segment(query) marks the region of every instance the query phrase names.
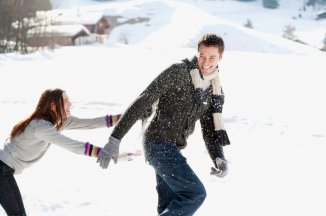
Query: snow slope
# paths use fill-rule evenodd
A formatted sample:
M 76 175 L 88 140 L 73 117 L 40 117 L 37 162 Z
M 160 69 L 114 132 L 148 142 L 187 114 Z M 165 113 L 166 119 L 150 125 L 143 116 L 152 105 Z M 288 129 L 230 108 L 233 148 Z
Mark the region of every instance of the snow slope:
M 66 89 L 74 105 L 72 113 L 80 117 L 93 117 L 106 114 L 123 112 L 157 74 L 172 63 L 196 54 L 195 42 L 204 31 L 216 31 L 226 39 L 227 48 L 220 66 L 222 84 L 226 94 L 226 101 L 223 114 L 232 145 L 224 149 L 230 164 L 229 176 L 221 180 L 208 175 L 212 164 L 204 145 L 198 125 L 183 153 L 206 187 L 208 195 L 206 201 L 195 215 L 206 216 L 221 215 L 228 216 L 239 215 L 268 216 L 307 215 L 322 216 L 326 214 L 324 203 L 326 191 L 323 170 L 326 135 L 323 93 L 326 89 L 324 82 L 325 54 L 308 47 L 296 44 L 269 34 L 247 29 L 221 18 L 216 17 L 204 10 L 182 1 L 113 1 L 108 3 L 84 6 L 81 10 L 100 10 L 112 15 L 121 15 L 124 20 L 139 17 L 148 17 L 150 21 L 119 26 L 112 31 L 108 44 L 61 48 L 53 52 L 43 51 L 28 55 L 0 54 L 0 107 L 0 139 L 5 140 L 14 124 L 31 113 L 41 92 L 48 87 L 60 87 Z M 141 156 L 130 162 L 121 162 L 104 171 L 96 164 L 95 159 L 73 154 L 53 145 L 42 160 L 16 177 L 21 190 L 28 215 L 43 216 L 93 215 L 98 216 L 155 215 L 157 202 L 154 173 Z M 88 131 L 65 131 L 66 135 L 78 140 L 90 142 L 101 146 L 105 144 L 112 129 L 99 129 Z M 138 121 L 122 141 L 121 151 L 142 149 L 141 138 L 142 130 Z M 128 34 L 128 46 L 119 40 L 120 34 Z M 191 24 L 189 28 L 184 27 L 190 20 Z M 0 215 L 6 214 L 0 208 Z M 194 14 L 194 19 L 186 14 Z

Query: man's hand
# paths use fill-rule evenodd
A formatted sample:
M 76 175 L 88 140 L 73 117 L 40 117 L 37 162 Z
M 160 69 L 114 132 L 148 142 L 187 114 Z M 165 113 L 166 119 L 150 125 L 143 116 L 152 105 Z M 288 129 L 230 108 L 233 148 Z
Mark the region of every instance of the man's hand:
M 120 140 L 112 136 L 110 136 L 109 139 L 109 141 L 100 152 L 98 156 L 97 162 L 99 162 L 100 166 L 104 169 L 106 169 L 108 166 L 112 158 L 116 164 L 119 156 L 119 152 Z
M 214 176 L 220 177 L 222 178 L 226 176 L 228 172 L 228 165 L 226 160 L 224 159 L 222 159 L 218 157 L 215 160 L 215 164 L 216 168 L 212 167 L 211 169 L 211 173 L 209 174 L 214 175 L 216 175 Z

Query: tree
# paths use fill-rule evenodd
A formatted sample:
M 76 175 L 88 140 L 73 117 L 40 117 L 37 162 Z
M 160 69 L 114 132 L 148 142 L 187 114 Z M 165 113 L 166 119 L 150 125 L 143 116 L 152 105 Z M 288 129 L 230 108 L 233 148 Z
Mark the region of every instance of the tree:
M 317 0 L 308 0 L 307 2 L 307 6 L 314 6 L 317 2 Z
M 38 10 L 47 10 L 51 9 L 51 5 L 50 0 L 0 0 L 0 12 L 1 16 L 0 23 L 0 53 L 16 51 L 23 52 L 27 52 L 27 46 L 26 42 L 27 36 L 27 32 L 30 28 L 30 21 L 35 15 Z
M 0 23 L 0 53 L 8 52 L 11 48 L 10 46 L 10 42 L 13 36 L 12 33 L 12 27 L 11 23 L 13 22 L 14 18 L 13 10 L 13 6 L 10 1 L 2 0 L 0 0 L 0 12 L 1 16 Z
M 283 35 L 282 36 L 287 39 L 303 44 L 307 44 L 307 43 L 298 38 L 294 33 L 296 29 L 295 28 L 293 25 L 289 24 L 290 25 L 286 25 L 283 31 Z
M 247 19 L 246 23 L 244 25 L 245 27 L 253 29 L 253 27 L 252 23 L 250 19 Z
M 52 9 L 58 9 L 62 3 L 62 1 L 65 1 L 63 0 L 51 0 L 51 5 Z
M 322 4 L 320 5 L 326 4 L 326 0 L 307 0 L 307 4 L 306 2 L 307 6 L 315 6 L 317 4 Z
M 326 34 L 325 32 L 325 36 L 323 40 L 323 48 L 322 46 L 321 50 L 326 52 Z
M 278 0 L 263 0 L 263 5 L 265 8 L 274 9 L 278 8 L 279 4 L 278 5 Z
M 289 24 L 290 25 L 287 25 L 284 27 L 283 34 L 282 36 L 287 39 L 293 40 L 297 39 L 297 38 L 294 33 L 296 29 L 295 28 L 293 25 Z

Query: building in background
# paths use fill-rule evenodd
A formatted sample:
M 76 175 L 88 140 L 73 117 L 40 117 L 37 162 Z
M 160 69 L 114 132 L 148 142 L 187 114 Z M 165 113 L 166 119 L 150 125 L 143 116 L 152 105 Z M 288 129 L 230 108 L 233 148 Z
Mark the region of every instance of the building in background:
M 53 11 L 41 11 L 37 13 L 36 17 L 33 21 L 33 27 L 28 30 L 27 37 L 29 46 L 36 47 L 42 47 L 46 45 L 55 46 L 55 45 L 64 46 L 79 45 L 93 43 L 98 43 L 105 44 L 112 26 L 107 17 L 103 13 L 74 10 L 55 10 Z

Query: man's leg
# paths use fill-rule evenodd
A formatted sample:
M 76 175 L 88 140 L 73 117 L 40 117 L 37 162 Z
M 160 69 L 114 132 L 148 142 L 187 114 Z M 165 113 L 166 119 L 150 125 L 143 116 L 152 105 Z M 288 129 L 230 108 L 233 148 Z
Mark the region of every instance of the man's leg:
M 168 205 L 160 215 L 165 216 L 175 215 L 182 216 L 188 216 L 193 215 L 203 202 L 206 196 L 206 192 L 204 186 L 189 166 L 186 160 L 181 154 L 179 149 L 173 143 L 162 142 L 164 143 L 150 143 L 145 146 L 147 160 L 154 168 L 157 174 L 161 179 L 170 189 L 174 194 L 174 196 L 169 196 L 171 199 Z M 164 199 L 165 206 L 168 201 L 161 197 L 163 195 L 159 193 L 159 201 Z
M 156 175 L 156 180 L 157 184 L 156 188 L 158 196 L 158 205 L 157 210 L 160 215 L 167 207 L 173 199 L 175 195 L 174 193 L 161 177 L 157 174 Z

